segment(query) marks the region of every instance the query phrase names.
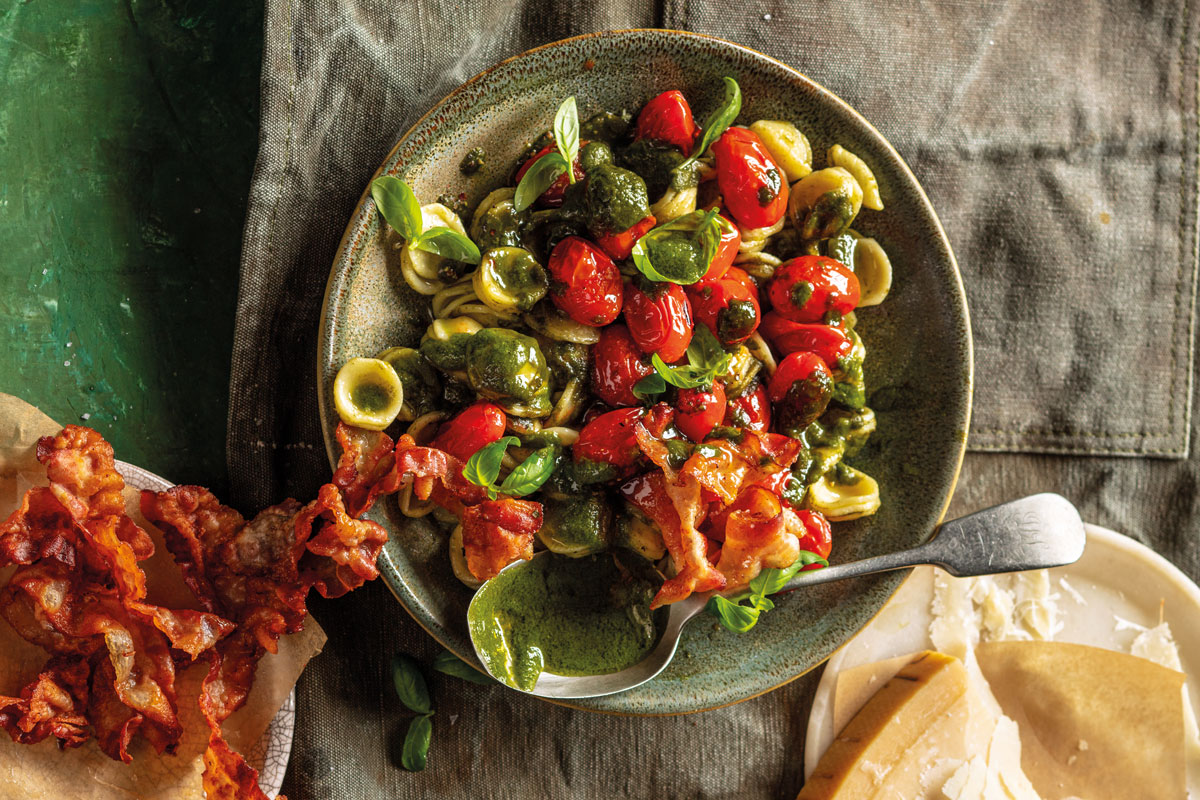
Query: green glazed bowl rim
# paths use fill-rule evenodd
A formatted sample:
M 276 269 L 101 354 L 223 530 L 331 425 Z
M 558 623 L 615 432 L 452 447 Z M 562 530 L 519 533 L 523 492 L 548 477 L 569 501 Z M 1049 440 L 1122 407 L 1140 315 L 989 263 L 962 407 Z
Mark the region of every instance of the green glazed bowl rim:
M 964 285 L 951 245 L 930 200 L 906 162 L 878 130 L 841 98 L 790 66 L 749 47 L 704 34 L 676 30 L 636 28 L 585 34 L 548 43 L 502 60 L 463 83 L 435 104 L 401 135 L 366 185 L 338 246 L 330 272 L 323 301 L 317 353 L 318 404 L 325 447 L 331 466 L 337 465 L 339 450 L 335 439 L 336 415 L 326 388 L 332 379 L 328 369 L 334 362 L 336 331 L 332 322 L 349 267 L 353 260 L 353 245 L 370 219 L 366 202 L 370 194 L 370 181 L 384 174 L 393 174 L 406 166 L 399 153 L 417 135 L 436 136 L 431 118 L 506 66 L 546 51 L 596 39 L 611 39 L 616 46 L 622 37 L 651 35 L 692 41 L 733 51 L 770 70 L 794 86 L 811 91 L 821 103 L 832 105 L 874 140 L 873 144 L 902 175 L 937 239 L 931 246 L 942 251 L 948 262 L 954 295 L 965 338 L 964 405 L 959 422 L 962 433 L 953 456 L 952 470 L 937 521 L 942 522 L 961 473 L 971 412 L 974 375 L 973 343 Z M 663 711 L 632 711 L 610 707 L 620 694 L 601 699 L 606 703 L 549 701 L 583 710 L 621 715 L 664 716 L 701 712 L 728 706 L 766 694 L 812 671 L 844 646 L 856 632 L 851 630 L 826 656 L 785 679 L 737 697 L 713 703 L 689 704 Z M 421 603 L 400 577 L 391 555 L 385 548 L 378 563 L 385 584 L 408 613 L 434 639 L 468 663 L 478 665 L 472 652 L 459 652 L 438 629 L 443 626 L 434 618 L 426 619 Z M 874 618 L 907 575 L 907 570 L 879 576 L 873 594 L 874 609 L 861 618 L 859 630 Z

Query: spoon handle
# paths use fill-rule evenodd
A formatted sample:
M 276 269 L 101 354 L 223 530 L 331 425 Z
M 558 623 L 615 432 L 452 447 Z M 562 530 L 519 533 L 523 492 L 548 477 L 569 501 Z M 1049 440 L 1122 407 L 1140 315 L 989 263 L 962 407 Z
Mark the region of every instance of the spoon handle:
M 946 523 L 938 529 L 933 539 L 912 549 L 819 569 L 803 571 L 783 587 L 783 591 L 874 573 L 927 564 L 937 565 L 952 575 L 962 577 L 1055 567 L 1073 563 L 1082 555 L 1086 534 L 1079 513 L 1070 502 L 1056 494 L 1044 493 L 1001 504 Z

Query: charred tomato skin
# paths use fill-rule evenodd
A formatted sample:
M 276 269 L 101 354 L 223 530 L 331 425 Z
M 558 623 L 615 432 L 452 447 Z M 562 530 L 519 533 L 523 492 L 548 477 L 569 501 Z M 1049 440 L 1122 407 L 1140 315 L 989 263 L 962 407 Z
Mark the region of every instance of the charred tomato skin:
M 634 341 L 644 354 L 657 353 L 666 363 L 672 363 L 683 357 L 692 338 L 693 324 L 691 305 L 683 288 L 677 284 L 656 283 L 643 287 L 635 280 L 625 285 L 623 304 L 625 322 Z
M 740 226 L 746 229 L 769 228 L 782 218 L 787 209 L 788 185 L 785 174 L 771 156 L 758 135 L 746 128 L 729 127 L 711 147 L 716 162 L 717 180 L 725 207 Z
M 752 390 L 746 391 L 737 397 L 728 401 L 728 406 L 723 424 L 731 427 L 744 428 L 762 432 L 769 432 L 771 421 L 771 408 L 767 393 L 766 387 L 759 382 Z
M 576 442 L 572 448 L 572 457 L 576 462 L 584 460 L 609 464 L 622 470 L 633 466 L 641 457 L 636 438 L 636 426 L 644 414 L 642 408 L 621 408 L 598 415 L 584 425 Z
M 817 322 L 823 320 L 830 311 L 842 316 L 857 307 L 860 297 L 859 282 L 853 271 L 835 259 L 817 255 L 805 255 L 784 262 L 776 271 L 767 288 L 769 298 L 774 310 L 787 319 L 797 322 Z
M 493 403 L 481 401 L 470 405 L 442 425 L 430 446 L 448 453 L 461 461 L 465 461 L 478 450 L 486 445 L 498 440 L 503 436 L 507 422 L 507 417 L 503 409 Z
M 724 388 L 719 381 L 714 381 L 709 388 L 693 388 L 681 389 L 676 400 L 674 421 L 679 430 L 694 442 L 701 442 L 707 437 L 714 427 L 722 422 L 726 414 L 727 402 Z
M 822 359 L 814 353 L 799 351 L 787 356 L 779 365 L 768 386 L 767 393 L 773 405 L 773 413 L 778 422 L 777 426 L 787 435 L 796 435 L 819 417 L 827 408 L 833 393 L 833 380 L 831 372 Z
M 736 345 L 748 339 L 757 329 L 762 316 L 756 289 L 745 273 L 736 268 L 729 268 L 723 278 L 713 281 L 701 281 L 688 287 L 687 292 L 696 321 L 706 325 L 724 345 Z
M 596 245 L 578 236 L 567 236 L 554 247 L 549 260 L 549 269 L 552 279 L 550 294 L 553 303 L 573 320 L 581 324 L 596 327 L 606 326 L 618 317 L 622 308 L 622 282 L 620 272 L 610 257 Z
M 593 349 L 592 380 L 592 391 L 604 402 L 613 407 L 637 406 L 641 403 L 633 393 L 634 384 L 654 371 L 643 358 L 626 325 L 617 323 L 605 327 L 601 333 L 600 339 Z
M 635 141 L 643 139 L 658 143 L 676 147 L 685 155 L 690 155 L 698 131 L 690 106 L 680 90 L 670 90 L 659 95 L 652 99 L 642 108 L 637 120 L 634 137 Z

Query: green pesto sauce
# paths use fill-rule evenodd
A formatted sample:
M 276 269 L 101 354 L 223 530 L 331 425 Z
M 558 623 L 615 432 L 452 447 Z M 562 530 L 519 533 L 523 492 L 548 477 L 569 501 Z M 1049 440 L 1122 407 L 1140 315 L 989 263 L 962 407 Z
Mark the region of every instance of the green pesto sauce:
M 377 413 L 383 411 L 390 404 L 392 396 L 387 387 L 374 383 L 358 383 L 351 391 L 351 401 L 356 408 L 368 413 Z
M 589 173 L 585 188 L 589 227 L 602 232 L 621 232 L 628 229 L 650 214 L 646 183 L 636 174 L 628 170 L 609 165 L 601 165 Z
M 637 581 L 632 591 L 610 555 L 570 558 L 549 554 L 502 572 L 483 586 L 472 602 L 468 619 L 472 637 L 489 671 L 508 685 L 528 691 L 533 688 L 541 671 L 568 676 L 608 674 L 640 662 L 653 648 L 658 634 L 648 605 L 654 589 Z
M 682 231 L 671 231 L 661 236 L 647 237 L 647 255 L 654 267 L 661 275 L 671 278 L 693 282 L 704 275 L 707 269 L 704 259 L 703 248 L 693 237 Z

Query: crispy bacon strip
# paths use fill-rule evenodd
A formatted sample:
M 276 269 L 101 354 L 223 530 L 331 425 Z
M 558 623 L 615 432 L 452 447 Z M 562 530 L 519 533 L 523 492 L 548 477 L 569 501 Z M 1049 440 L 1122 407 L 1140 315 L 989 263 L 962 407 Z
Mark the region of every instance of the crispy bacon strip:
M 383 432 L 366 430 L 339 422 L 335 435 L 342 452 L 331 482 L 341 491 L 347 512 L 356 519 L 362 516 L 373 504 L 376 498 L 385 488 L 383 481 L 391 473 L 395 458 L 394 453 L 395 445 L 390 437 Z
M 77 533 L 74 519 L 58 500 L 49 488 L 39 487 L 27 491 L 19 508 L 12 512 L 0 527 L 0 566 L 9 566 L 15 564 L 29 564 L 41 559 L 54 559 L 70 567 L 75 566 Z
M 488 580 L 509 564 L 519 559 L 529 560 L 533 553 L 533 538 L 542 524 L 542 506 L 537 502 L 507 498 L 487 501 L 466 508 L 462 516 L 463 542 L 468 569 L 480 581 Z
M 307 554 L 301 562 L 302 580 L 306 585 L 313 585 L 323 597 L 339 597 L 378 576 L 376 561 L 388 537 L 386 530 L 374 522 L 354 520 L 348 515 L 337 487 L 327 483 L 319 491 L 318 498 L 303 509 L 295 519 L 297 538 L 306 541 Z
M 790 566 L 800 554 L 799 539 L 789 528 L 785 510 L 775 494 L 759 486 L 750 486 L 744 490 L 735 503 L 736 507 L 728 516 L 725 528 L 725 537 L 717 569 L 724 575 L 731 586 L 745 585 L 765 568 L 784 568 Z
M 49 736 L 56 737 L 62 747 L 77 747 L 89 738 L 88 721 L 84 714 L 88 703 L 88 680 L 92 669 L 87 661 L 78 657 L 55 657 L 50 659 L 36 679 L 22 690 L 20 697 L 0 697 L 0 727 L 4 728 L 15 742 L 29 744 L 40 742 Z

